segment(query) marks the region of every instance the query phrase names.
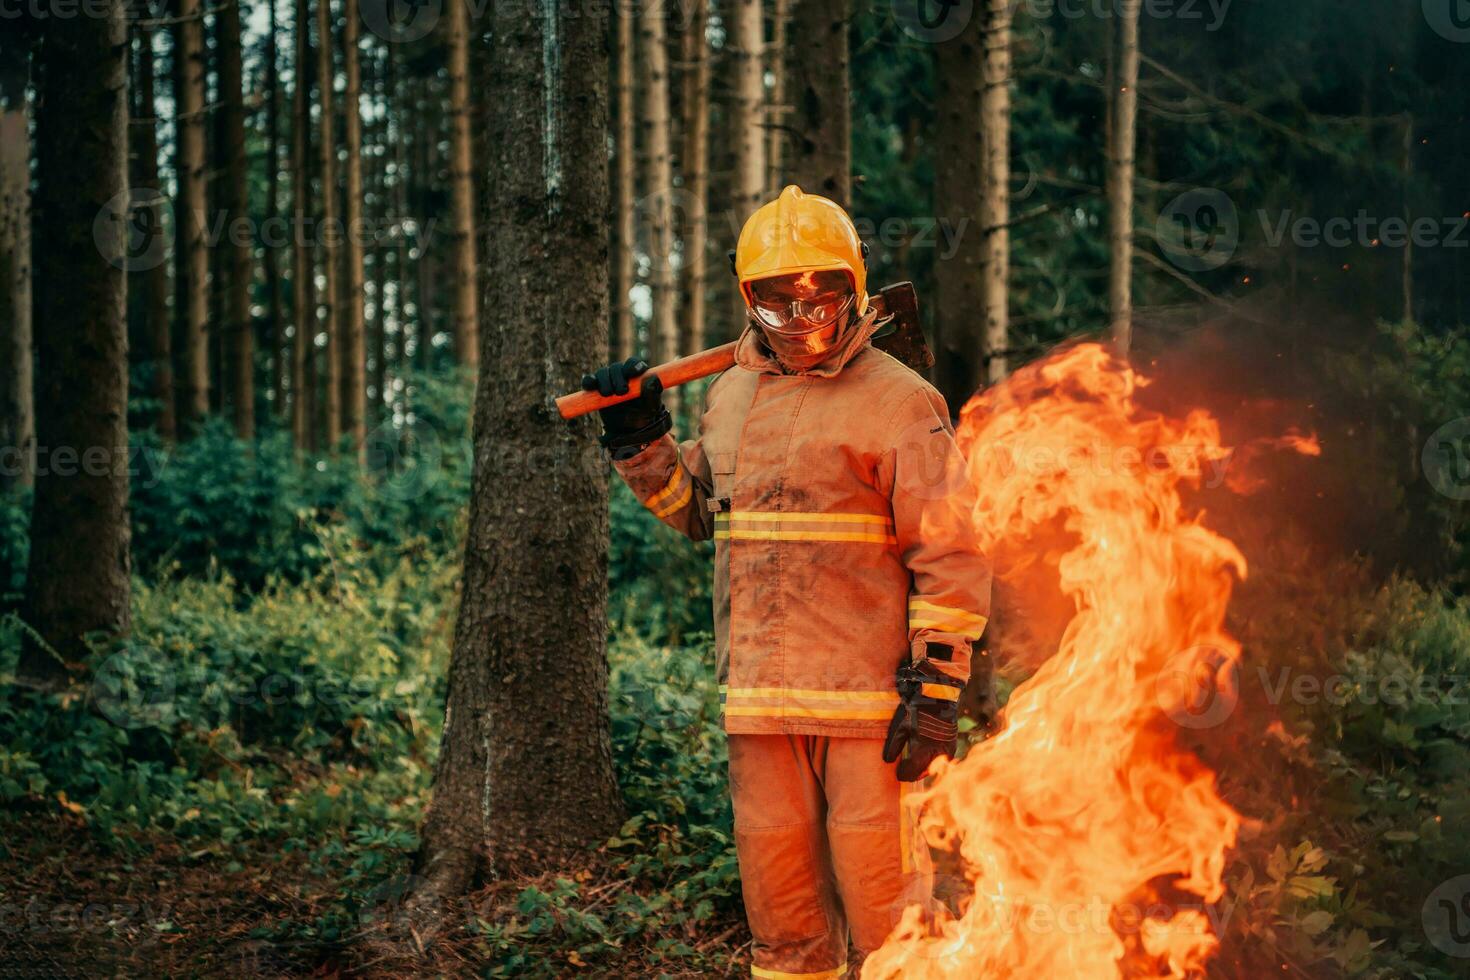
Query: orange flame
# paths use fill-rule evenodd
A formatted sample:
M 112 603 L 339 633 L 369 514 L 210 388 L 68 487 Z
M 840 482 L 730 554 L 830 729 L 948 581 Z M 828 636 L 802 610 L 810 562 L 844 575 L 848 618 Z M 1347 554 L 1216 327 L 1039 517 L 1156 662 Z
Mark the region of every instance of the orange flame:
M 1218 698 L 1230 695 L 1240 648 L 1222 626 L 1235 576 L 1245 576 L 1246 562 L 1236 546 L 1185 511 L 1179 491 L 1199 484 L 1205 468 L 1228 457 L 1215 419 L 1201 409 L 1177 420 L 1140 409 L 1133 397 L 1146 380 L 1090 343 L 1027 367 L 966 405 L 957 435 L 978 497 L 972 524 L 1002 580 L 1039 560 L 1049 564 L 1074 608 L 1057 650 L 1010 698 L 997 733 L 953 764 L 941 763 L 931 785 L 914 795 L 919 825 L 934 846 L 958 853 L 965 872 L 959 914 L 939 908 L 927 921 L 917 906 L 909 908 L 885 945 L 866 960 L 864 978 L 1185 977 L 1200 971 L 1219 945 L 1210 916 L 1224 892 L 1222 874 L 1242 817 L 1218 795 L 1214 772 L 1177 741 L 1182 729 L 1201 728 L 1200 681 Z M 1047 550 L 1036 545 L 1061 533 L 1066 544 Z

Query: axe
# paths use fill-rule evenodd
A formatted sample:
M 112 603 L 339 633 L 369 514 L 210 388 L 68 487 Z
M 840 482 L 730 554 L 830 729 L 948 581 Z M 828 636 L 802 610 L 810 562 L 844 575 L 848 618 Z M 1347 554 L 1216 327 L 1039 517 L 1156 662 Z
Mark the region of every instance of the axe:
M 934 365 L 934 358 L 925 340 L 919 318 L 916 292 L 911 282 L 905 281 L 885 287 L 870 299 L 870 305 L 876 312 L 879 326 L 871 338 L 872 344 L 918 372 L 925 373 Z M 644 378 L 658 376 L 666 389 L 722 372 L 734 365 L 736 342 L 732 341 L 717 347 L 682 357 L 652 368 L 630 381 L 627 394 L 603 396 L 596 391 L 582 390 L 556 398 L 557 409 L 563 418 L 571 419 L 638 397 Z

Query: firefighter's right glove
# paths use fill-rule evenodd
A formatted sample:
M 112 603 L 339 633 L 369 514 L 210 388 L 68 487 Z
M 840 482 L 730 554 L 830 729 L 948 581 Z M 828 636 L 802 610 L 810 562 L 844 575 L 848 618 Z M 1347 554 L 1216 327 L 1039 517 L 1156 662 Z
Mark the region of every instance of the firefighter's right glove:
M 644 382 L 636 398 L 598 410 L 605 430 L 599 441 L 617 457 L 634 454 L 672 429 L 671 413 L 662 405 L 661 397 L 663 386 L 661 379 L 654 374 Z M 630 357 L 625 361 L 613 363 L 599 369 L 593 374 L 583 375 L 582 384 L 584 389 L 597 391 L 602 395 L 626 394 L 629 390 L 629 380 L 643 374 L 650 365 L 640 357 Z
M 958 698 L 964 683 L 941 672 L 931 664 L 922 661 L 918 664 L 901 666 L 896 676 L 900 702 L 889 728 L 883 750 L 883 760 L 888 763 L 898 760 L 897 779 L 905 783 L 920 780 L 939 756 L 953 757 L 957 747 Z M 906 746 L 909 751 L 900 758 Z

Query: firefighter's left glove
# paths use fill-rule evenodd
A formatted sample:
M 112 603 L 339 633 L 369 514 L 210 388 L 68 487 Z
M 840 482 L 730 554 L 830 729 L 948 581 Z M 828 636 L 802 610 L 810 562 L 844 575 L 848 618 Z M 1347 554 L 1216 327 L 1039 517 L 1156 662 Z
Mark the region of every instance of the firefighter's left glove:
M 905 665 L 898 669 L 897 682 L 900 703 L 890 724 L 883 750 L 883 760 L 888 763 L 898 761 L 897 778 L 904 783 L 920 780 L 939 756 L 953 757 L 957 747 L 958 698 L 963 685 L 961 681 L 942 673 L 926 660 L 917 664 Z M 906 746 L 909 751 L 901 757 Z
M 651 375 L 642 384 L 639 395 L 633 399 L 599 410 L 604 429 L 600 443 L 619 457 L 632 454 L 660 438 L 672 428 L 672 417 L 661 401 L 663 385 L 658 375 Z M 582 384 L 584 389 L 597 391 L 604 396 L 628 393 L 630 379 L 635 378 L 647 371 L 649 364 L 640 357 L 630 357 L 625 361 L 613 363 L 599 369 L 593 374 L 583 375 Z

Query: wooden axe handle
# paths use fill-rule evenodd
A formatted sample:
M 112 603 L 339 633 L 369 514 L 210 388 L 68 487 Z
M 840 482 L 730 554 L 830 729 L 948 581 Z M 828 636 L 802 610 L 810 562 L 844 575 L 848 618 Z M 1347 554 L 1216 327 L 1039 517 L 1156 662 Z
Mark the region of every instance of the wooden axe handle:
M 595 390 L 583 390 L 556 398 L 556 406 L 562 418 L 571 419 L 636 398 L 640 393 L 643 380 L 652 375 L 659 377 L 666 389 L 685 384 L 726 370 L 735 364 L 736 341 L 732 341 L 720 346 L 692 354 L 652 368 L 629 381 L 629 389 L 626 394 L 603 396 Z

